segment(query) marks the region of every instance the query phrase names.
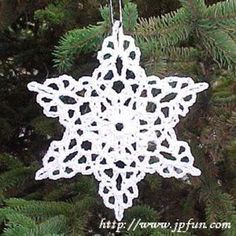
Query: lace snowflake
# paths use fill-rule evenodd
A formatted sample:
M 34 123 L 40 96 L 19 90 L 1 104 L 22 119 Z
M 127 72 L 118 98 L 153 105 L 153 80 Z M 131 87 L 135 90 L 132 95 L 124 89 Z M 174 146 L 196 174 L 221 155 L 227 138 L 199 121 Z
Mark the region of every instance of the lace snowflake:
M 108 208 L 114 209 L 116 218 L 121 221 L 125 209 L 132 206 L 133 199 L 138 197 L 137 183 L 143 179 L 146 173 L 152 174 L 156 172 L 166 178 L 172 177 L 181 178 L 187 174 L 198 176 L 202 172 L 193 166 L 194 159 L 189 146 L 186 142 L 177 140 L 174 128 L 179 121 L 180 116 L 184 117 L 189 112 L 189 108 L 196 102 L 196 94 L 208 88 L 208 83 L 194 83 L 191 78 L 168 77 L 161 80 L 155 76 L 146 76 L 145 72 L 140 66 L 140 50 L 136 46 L 132 37 L 124 35 L 120 22 L 116 21 L 113 27 L 112 35 L 106 38 L 103 43 L 102 50 L 98 53 L 99 67 L 93 72 L 92 77 L 86 76 L 81 78 L 77 81 L 70 76 L 64 75 L 57 78 L 48 79 L 42 84 L 32 81 L 28 86 L 29 90 L 37 92 L 37 101 L 43 108 L 44 114 L 49 117 L 58 117 L 61 124 L 66 128 L 62 140 L 52 142 L 43 160 L 43 168 L 36 173 L 36 180 L 48 178 L 55 180 L 61 178 L 70 178 L 79 173 L 86 175 L 94 174 L 95 178 L 100 182 L 99 192 Z

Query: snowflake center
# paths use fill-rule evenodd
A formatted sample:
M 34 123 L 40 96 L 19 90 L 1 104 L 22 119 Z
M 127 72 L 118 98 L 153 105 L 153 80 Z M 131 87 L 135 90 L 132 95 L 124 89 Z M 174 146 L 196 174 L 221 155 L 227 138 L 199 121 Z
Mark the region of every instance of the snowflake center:
M 117 123 L 115 126 L 117 131 L 122 131 L 124 127 L 125 126 L 121 123 Z

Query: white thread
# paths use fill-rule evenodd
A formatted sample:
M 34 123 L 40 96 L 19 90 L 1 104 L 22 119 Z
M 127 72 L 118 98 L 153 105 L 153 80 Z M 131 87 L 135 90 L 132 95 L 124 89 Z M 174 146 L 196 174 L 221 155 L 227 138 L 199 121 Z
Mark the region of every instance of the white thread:
M 121 24 L 123 22 L 122 11 L 122 0 L 119 0 L 119 6 L 120 20 Z
M 110 7 L 110 11 L 111 19 L 112 24 L 114 24 L 114 13 L 112 0 L 110 0 L 109 3 Z M 123 20 L 122 13 L 123 9 L 122 8 L 122 0 L 119 0 L 119 8 L 120 20 L 119 20 L 121 23 L 122 25 Z
M 111 23 L 114 24 L 114 18 L 113 7 L 112 0 L 110 0 L 110 13 L 111 19 Z
M 84 76 L 77 81 L 67 75 L 63 75 L 57 78 L 48 79 L 42 84 L 32 81 L 28 86 L 29 90 L 37 92 L 37 101 L 43 108 L 44 114 L 49 117 L 58 117 L 61 124 L 66 128 L 62 140 L 52 142 L 47 153 L 43 159 L 43 168 L 36 173 L 36 180 L 48 178 L 55 180 L 61 178 L 70 178 L 79 173 L 87 175 L 93 174 L 100 183 L 99 192 L 108 208 L 114 209 L 117 220 L 121 220 L 125 209 L 132 206 L 132 200 L 138 196 L 137 183 L 143 179 L 147 173 L 152 174 L 156 172 L 166 178 L 172 177 L 181 178 L 188 174 L 195 176 L 200 175 L 201 171 L 193 166 L 194 159 L 191 153 L 189 145 L 183 141 L 178 141 L 174 129 L 179 120 L 179 116 L 185 117 L 190 107 L 196 102 L 196 94 L 208 88 L 208 83 L 196 83 L 190 78 L 168 77 L 161 80 L 155 76 L 147 77 L 145 71 L 139 66 L 140 56 L 140 50 L 136 46 L 132 37 L 124 35 L 120 22 L 116 21 L 113 26 L 112 35 L 104 40 L 102 48 L 98 53 L 99 67 L 93 72 L 92 77 Z

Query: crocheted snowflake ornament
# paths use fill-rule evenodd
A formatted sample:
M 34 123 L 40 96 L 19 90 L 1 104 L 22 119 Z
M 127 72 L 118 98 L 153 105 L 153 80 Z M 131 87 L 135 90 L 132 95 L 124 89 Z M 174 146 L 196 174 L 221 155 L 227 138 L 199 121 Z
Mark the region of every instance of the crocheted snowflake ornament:
M 179 121 L 180 116 L 184 117 L 189 112 L 189 108 L 196 102 L 196 94 L 208 88 L 208 83 L 194 83 L 191 78 L 168 77 L 161 80 L 155 76 L 146 76 L 145 71 L 140 66 L 140 50 L 136 46 L 132 37 L 124 35 L 120 21 L 116 21 L 113 26 L 112 35 L 106 38 L 103 43 L 102 50 L 98 53 L 99 67 L 93 72 L 92 77 L 86 76 L 81 78 L 77 81 L 66 75 L 51 79 L 47 79 L 43 85 L 32 81 L 28 86 L 29 90 L 37 92 L 37 101 L 43 108 L 44 114 L 49 117 L 58 117 L 61 124 L 66 128 L 62 140 L 52 142 L 43 160 L 43 168 L 36 173 L 36 180 L 48 178 L 55 180 L 61 178 L 70 178 L 79 173 L 86 175 L 94 174 L 95 178 L 99 181 L 99 192 L 108 208 L 114 209 L 117 220 L 122 220 L 124 209 L 132 206 L 133 199 L 138 197 L 137 183 L 148 173 L 152 174 L 156 172 L 166 178 L 172 177 L 180 178 L 188 174 L 195 176 L 201 175 L 201 171 L 193 166 L 194 159 L 189 146 L 186 142 L 177 140 L 174 128 Z

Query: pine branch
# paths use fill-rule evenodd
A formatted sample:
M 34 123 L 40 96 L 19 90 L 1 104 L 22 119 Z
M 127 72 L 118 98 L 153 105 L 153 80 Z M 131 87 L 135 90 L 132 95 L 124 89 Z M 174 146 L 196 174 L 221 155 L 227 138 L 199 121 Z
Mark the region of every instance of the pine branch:
M 233 160 L 235 160 L 236 158 L 236 140 L 233 140 L 227 148 L 229 157 Z M 236 116 L 236 115 L 234 112 L 235 116 Z M 234 125 L 236 124 L 235 122 Z M 236 163 L 235 164 L 236 166 Z
M 74 59 L 79 55 L 92 52 L 97 50 L 101 47 L 103 39 L 108 32 L 109 27 L 110 23 L 109 13 L 109 9 L 107 7 L 99 9 L 104 22 L 101 22 L 97 25 L 93 26 L 89 26 L 82 29 L 77 29 L 69 31 L 66 35 L 63 36 L 59 42 L 59 45 L 55 49 L 53 54 L 55 58 L 54 61 L 55 65 L 60 71 L 64 71 L 69 69 L 73 64 Z M 131 32 L 134 28 L 135 23 L 136 24 L 138 16 L 137 9 L 136 5 L 132 3 L 127 3 L 124 8 L 123 12 L 124 18 L 124 25 L 126 30 Z
M 2 140 L 10 140 L 12 132 L 12 127 L 10 123 L 7 119 L 0 117 L 0 142 L 2 142 Z
M 235 0 L 226 0 L 228 1 L 219 2 L 212 5 L 207 8 L 204 15 L 209 19 L 214 19 L 218 21 L 219 22 L 223 20 L 230 19 L 235 19 L 236 15 L 236 4 Z
M 20 213 L 33 218 L 35 219 L 39 218 L 44 219 L 57 215 L 61 215 L 70 216 L 70 215 L 72 211 L 73 207 L 71 204 L 63 202 L 52 202 L 54 201 L 49 202 L 41 201 L 33 201 L 35 200 L 28 201 L 21 199 L 12 198 L 6 200 L 6 205 L 11 208 Z
M 20 168 L 13 169 L 3 173 L 3 174 L 0 175 L 0 192 L 4 192 L 11 188 L 16 187 L 20 185 L 22 185 L 32 176 L 36 169 L 35 167 L 18 167 Z
M 220 77 L 214 84 L 213 88 L 213 92 L 211 101 L 214 105 L 218 105 L 227 104 L 231 103 L 232 105 L 235 104 L 236 98 L 236 96 L 234 92 L 233 94 L 234 80 L 234 76 L 232 79 L 232 76 L 227 76 L 225 75 L 224 77 Z M 233 126 L 233 125 L 234 124 L 230 125 Z
M 230 221 L 231 225 L 231 228 L 224 231 L 223 235 L 226 236 L 235 236 L 236 234 L 236 214 L 235 214 L 231 217 Z
M 147 40 L 141 37 L 139 38 L 137 38 L 137 43 L 140 48 L 142 52 L 142 56 L 145 58 L 153 58 L 158 59 L 160 55 L 160 45 L 158 41 L 154 38 L 151 38 Z
M 6 226 L 8 226 L 8 227 L 4 229 L 4 231 L 3 236 L 16 236 L 14 235 L 21 236 L 38 236 L 40 235 L 45 236 L 43 235 L 52 236 L 62 236 L 66 234 L 64 234 L 67 230 L 67 223 L 68 223 L 65 217 L 63 216 L 55 216 L 37 225 L 36 224 L 32 225 L 29 226 L 31 227 L 23 226 L 21 222 L 16 222 L 18 223 L 12 222 Z
M 138 18 L 138 14 L 137 5 L 133 3 L 126 3 L 124 7 L 123 14 L 124 22 L 123 20 L 124 28 L 127 32 L 132 32 L 134 31 L 134 27 L 137 23 Z
M 172 12 L 156 18 L 152 17 L 148 19 L 140 19 L 140 21 L 136 28 L 136 34 L 138 38 L 144 38 L 148 41 L 150 37 L 155 37 L 161 47 L 163 47 L 175 45 L 182 41 L 187 39 L 191 30 L 191 25 L 189 25 L 189 17 L 185 9 L 182 8 L 175 12 Z
M 28 229 L 20 225 L 10 225 L 6 228 L 5 228 L 3 233 L 2 236 L 17 236 L 15 235 L 21 236 L 25 236 L 28 230 Z
M 146 205 L 138 205 L 140 206 L 135 206 L 128 210 L 126 215 L 126 219 L 131 221 L 135 218 L 140 218 L 144 219 L 148 221 L 157 220 L 158 216 L 158 214 L 155 210 L 150 207 Z
M 55 216 L 45 221 L 38 225 L 34 228 L 29 230 L 25 235 L 25 236 L 29 236 L 48 235 L 65 235 L 61 233 L 66 233 L 66 232 L 68 228 L 68 223 L 67 219 L 63 216 Z
M 183 62 L 187 61 L 188 62 L 192 61 L 196 61 L 200 54 L 199 50 L 193 47 L 180 47 L 174 46 L 164 47 L 160 47 L 159 42 L 155 39 L 151 38 L 147 41 L 142 39 L 138 39 L 138 45 L 141 49 L 144 58 L 151 58 L 155 60 L 157 60 L 161 58 L 165 58 L 167 61 L 172 62 Z
M 152 222 L 156 222 L 158 218 L 159 217 L 157 212 L 153 209 L 150 207 L 146 205 L 138 205 L 140 206 L 135 206 L 128 210 L 126 215 L 125 217 L 127 222 L 130 222 L 134 219 L 142 219 L 142 221 Z M 151 234 L 153 231 L 154 230 L 149 227 L 148 227 L 145 229 L 140 229 L 138 226 L 135 231 L 133 231 L 131 230 L 126 232 L 126 235 L 132 236 L 151 235 Z
M 201 199 L 205 202 L 206 206 L 205 210 L 207 222 L 210 223 L 220 221 L 229 221 L 230 223 L 230 219 L 235 215 L 235 210 L 233 197 L 229 194 L 222 191 L 222 190 L 218 184 L 216 179 L 213 176 L 209 175 L 205 172 L 203 177 L 202 175 L 202 185 L 200 189 L 200 199 Z
M 226 66 L 230 69 L 235 69 L 235 23 L 234 18 L 229 17 L 236 15 L 235 3 L 230 0 L 222 3 L 207 7 L 204 0 L 189 1 L 185 0 L 181 0 L 182 8 L 159 17 L 152 17 L 148 19 L 141 19 L 135 28 L 135 35 L 145 55 L 151 57 L 155 54 L 160 54 L 162 59 L 165 57 L 171 61 L 178 56 L 180 61 L 191 60 L 196 60 L 201 56 L 206 56 L 201 53 L 205 51 L 221 66 Z M 103 38 L 108 30 L 109 16 L 107 7 L 101 13 L 104 20 L 100 25 L 71 31 L 61 39 L 59 45 L 54 52 L 55 58 L 54 62 L 61 71 L 71 67 L 77 54 L 91 52 L 97 50 L 100 46 Z M 135 4 L 129 3 L 125 5 L 124 16 L 124 24 L 128 31 L 131 31 L 137 20 L 137 9 Z M 218 14 L 220 18 L 224 15 L 225 19 L 218 21 L 216 15 Z M 181 46 L 183 43 L 191 46 L 190 48 Z M 198 44 L 201 40 L 201 45 Z
M 73 202 L 74 207 L 74 211 L 72 213 L 70 218 L 71 224 L 72 225 L 71 228 L 72 235 L 76 235 L 78 234 L 83 235 L 83 234 L 86 229 L 86 225 L 88 221 L 88 213 L 90 208 L 95 204 L 96 200 L 95 198 L 89 196 L 85 196 L 81 201 L 81 199 L 75 200 Z
M 65 19 L 66 3 L 67 5 L 69 1 L 67 0 L 68 1 L 63 0 L 65 1 L 56 1 L 52 3 L 48 4 L 48 6 L 44 9 L 40 9 L 36 11 L 34 15 L 35 19 L 41 21 L 41 22 L 45 21 L 48 22 L 53 25 L 54 24 L 58 24 L 62 23 Z
M 91 25 L 87 27 L 80 29 L 75 29 L 68 32 L 60 39 L 59 44 L 55 49 L 53 53 L 54 59 L 54 65 L 61 71 L 65 71 L 69 69 L 73 64 L 73 62 L 78 55 L 92 52 L 96 50 L 101 47 L 103 38 L 107 34 L 110 23 L 109 12 L 108 6 L 100 9 L 100 13 L 103 19 L 104 20 L 96 25 Z
M 0 221 L 1 225 L 6 219 L 7 221 L 7 215 L 14 214 L 17 212 L 15 210 L 8 207 L 4 207 L 6 208 L 0 208 Z
M 220 221 L 230 220 L 233 214 L 234 216 L 235 212 L 233 197 L 226 193 L 222 193 L 221 191 L 214 191 L 214 193 L 210 192 L 207 198 L 206 205 L 206 213 L 208 223 Z
M 15 168 L 18 168 L 23 166 L 23 163 L 17 158 L 16 157 L 6 153 L 2 153 L 4 154 L 0 154 L 0 164 L 1 168 L 5 168 L 3 169 L 7 170 Z
M 84 196 L 84 198 L 78 200 L 71 203 L 60 202 L 32 201 L 34 200 L 28 201 L 21 199 L 9 199 L 5 201 L 7 207 L 0 209 L 0 223 L 5 220 L 5 227 L 4 235 L 14 235 L 17 229 L 23 236 L 30 235 L 28 236 L 37 235 L 46 235 L 66 233 L 72 233 L 71 235 L 83 234 L 87 220 L 87 214 L 85 214 L 91 206 L 95 203 L 95 199 L 89 196 Z
M 54 135 L 56 130 L 58 130 L 58 128 L 57 123 L 52 119 L 48 119 L 44 117 L 46 116 L 38 116 L 32 120 L 30 124 L 34 129 L 37 134 L 42 135 L 47 137 L 49 134 L 49 136 L 53 136 Z
M 199 33 L 199 37 L 203 40 L 203 44 L 206 49 L 208 52 L 219 65 L 220 66 L 226 66 L 230 69 L 234 69 L 236 64 L 236 44 L 234 40 L 225 32 L 219 29 L 215 30 L 205 30 L 201 29 L 197 32 Z
M 192 22 L 198 21 L 197 20 L 201 17 L 199 16 L 202 16 L 206 9 L 205 1 L 203 0 L 179 0 L 184 8 L 186 8 L 187 12 L 189 12 L 192 18 Z
M 34 228 L 36 226 L 36 222 L 29 217 L 28 217 L 13 210 L 9 208 L 3 208 L 5 209 L 1 209 L 0 212 L 2 214 L 4 214 L 4 219 L 8 221 L 7 225 L 21 225 L 22 227 L 29 228 Z
M 64 36 L 60 39 L 59 44 L 59 46 L 56 46 L 53 54 L 55 58 L 54 61 L 55 65 L 60 71 L 64 71 L 69 69 L 72 65 L 75 58 L 78 54 L 84 53 L 88 53 L 96 50 L 101 46 L 102 42 L 102 40 L 106 31 L 106 28 L 104 24 L 99 24 L 101 25 L 91 26 L 81 29 L 77 29 L 70 31 Z
M 235 30 L 236 22 L 235 18 L 236 14 L 235 2 L 229 1 L 224 2 L 208 7 L 205 4 L 203 0 L 187 0 L 181 0 L 182 8 L 175 12 L 170 13 L 161 17 L 145 19 L 141 19 L 136 31 L 136 34 L 144 50 L 145 56 L 153 56 L 154 52 L 159 53 L 169 51 L 169 53 L 166 53 L 167 58 L 171 60 L 172 54 L 177 56 L 184 61 L 187 51 L 180 50 L 174 50 L 183 43 L 191 42 L 193 48 L 195 48 L 193 55 L 189 53 L 188 54 L 193 60 L 197 60 L 198 57 L 205 57 L 201 52 L 206 51 L 215 61 L 220 67 L 225 66 L 231 70 L 235 70 L 236 60 L 236 49 Z M 202 42 L 200 46 L 198 41 Z M 173 45 L 173 48 L 168 48 Z M 220 18 L 225 17 L 224 20 Z
M 164 55 L 167 55 L 169 61 L 174 61 L 179 62 L 177 61 L 186 62 L 195 61 L 199 56 L 200 55 L 199 51 L 195 48 L 191 47 L 166 47 L 168 48 L 163 48 L 163 51 L 162 51 Z

